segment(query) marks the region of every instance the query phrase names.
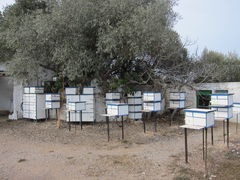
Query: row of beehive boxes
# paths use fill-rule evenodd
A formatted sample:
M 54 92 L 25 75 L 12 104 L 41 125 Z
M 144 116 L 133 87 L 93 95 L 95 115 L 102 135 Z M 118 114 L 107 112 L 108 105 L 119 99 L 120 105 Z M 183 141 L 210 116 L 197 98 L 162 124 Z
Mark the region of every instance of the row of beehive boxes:
M 141 119 L 142 117 L 142 111 L 149 111 L 151 112 L 156 111 L 160 111 L 161 109 L 161 93 L 147 92 L 142 95 L 141 91 L 137 91 L 132 94 L 128 94 L 128 104 L 124 104 L 120 103 L 120 93 L 106 93 L 107 114 L 121 116 L 127 115 L 132 119 Z
M 185 112 L 185 124 L 188 125 L 201 126 L 205 127 L 209 127 L 214 125 L 214 121 L 220 119 L 218 120 L 230 119 L 233 117 L 233 113 L 232 109 L 225 109 L 220 111 L 222 112 L 217 111 L 214 109 L 186 109 Z
M 209 127 L 214 125 L 214 120 L 218 120 L 219 119 L 223 120 L 229 118 L 227 119 L 231 119 L 233 116 L 233 111 L 235 110 L 234 108 L 238 109 L 239 105 L 233 103 L 233 94 L 212 94 L 211 97 L 210 105 L 211 109 L 186 109 L 185 112 L 185 124 L 198 126 Z

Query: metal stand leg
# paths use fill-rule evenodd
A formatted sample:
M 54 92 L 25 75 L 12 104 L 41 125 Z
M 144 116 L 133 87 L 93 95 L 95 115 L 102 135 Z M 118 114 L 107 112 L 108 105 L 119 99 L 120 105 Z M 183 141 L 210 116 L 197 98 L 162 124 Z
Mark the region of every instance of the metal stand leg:
M 214 145 L 214 139 L 213 135 L 214 131 L 213 133 L 213 127 L 211 127 L 211 137 L 212 145 Z
M 69 117 L 68 125 L 69 123 L 69 131 L 71 131 L 71 125 L 70 121 L 71 119 L 70 115 L 70 111 L 68 112 L 69 114 L 68 118 Z
M 225 120 L 223 120 L 223 135 L 224 145 L 225 143 L 225 135 L 226 137 L 225 128 Z
M 75 123 L 74 121 L 75 127 L 75 135 L 76 133 L 76 129 L 77 129 L 76 125 L 77 117 L 77 112 L 75 110 Z
M 122 121 L 122 139 L 124 139 L 124 129 L 123 116 L 121 117 Z
M 184 128 L 185 136 L 185 162 L 188 163 L 188 149 L 187 136 L 187 128 Z
M 207 133 L 208 129 L 206 127 L 205 129 L 205 133 L 206 131 L 205 138 L 205 149 L 206 147 L 205 152 L 205 170 L 207 175 Z
M 203 161 L 205 158 L 205 145 L 204 132 L 204 127 L 202 130 L 202 135 L 203 145 L 202 149 L 203 147 L 202 151 L 203 149 Z
M 107 123 L 107 129 L 108 139 L 108 143 L 110 140 L 110 134 L 109 121 L 109 117 L 107 115 L 106 119 Z
M 58 118 L 58 109 L 55 109 L 56 117 L 56 121 Z
M 155 117 L 154 127 L 156 133 L 157 131 L 157 119 Z
M 229 119 L 227 117 L 227 146 L 229 149 Z
M 83 129 L 82 124 L 82 111 L 80 111 L 80 119 L 81 127 L 81 131 Z
M 143 123 L 144 133 L 146 133 L 146 127 L 145 118 L 143 118 Z
M 237 112 L 237 116 L 236 129 L 236 134 L 238 131 L 238 124 L 239 118 L 239 114 Z
M 47 116 L 49 120 L 50 118 L 50 109 L 47 110 Z
M 45 112 L 45 118 L 46 116 L 45 121 L 49 120 L 48 119 L 47 114 L 48 109 L 46 109 Z

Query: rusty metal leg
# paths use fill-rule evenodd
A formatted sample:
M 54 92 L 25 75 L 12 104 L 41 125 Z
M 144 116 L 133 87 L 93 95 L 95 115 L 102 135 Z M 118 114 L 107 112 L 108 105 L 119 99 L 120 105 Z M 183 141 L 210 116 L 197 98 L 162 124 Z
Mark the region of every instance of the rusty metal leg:
M 239 113 L 237 113 L 237 117 L 236 128 L 236 134 L 238 131 L 238 125 L 239 117 Z
M 202 138 L 203 144 L 201 145 L 203 145 L 202 149 L 203 153 L 203 161 L 205 158 L 205 142 L 204 135 L 205 131 L 204 133 L 204 127 L 202 130 Z
M 227 146 L 229 149 L 229 118 L 227 118 Z
M 206 147 L 205 152 L 205 170 L 207 175 L 207 134 L 208 130 L 209 129 L 205 128 L 205 133 L 206 131 L 205 138 L 205 149 Z
M 83 125 L 82 120 L 83 115 L 82 117 L 82 111 L 80 111 L 80 119 L 81 127 L 81 131 L 83 128 L 83 126 L 82 123 Z
M 156 133 L 157 131 L 157 118 L 155 118 L 154 127 Z
M 214 134 L 213 130 L 214 130 L 212 126 L 211 128 L 211 141 L 213 146 L 214 144 L 214 137 L 213 132 Z
M 107 129 L 108 139 L 108 143 L 110 140 L 110 134 L 109 121 L 109 117 L 107 115 L 106 119 L 107 123 Z
M 124 139 L 124 127 L 123 116 L 121 117 L 122 121 L 122 139 Z
M 224 145 L 225 143 L 225 135 L 226 137 L 225 130 L 225 118 L 223 121 L 223 135 Z
M 185 162 L 188 163 L 188 149 L 187 136 L 187 128 L 184 128 L 185 140 Z
M 70 121 L 71 119 L 70 115 L 70 111 L 68 112 L 69 116 L 68 115 L 69 119 L 68 123 L 69 127 L 69 131 L 71 131 L 71 125 Z
M 143 123 L 144 133 L 146 133 L 146 129 L 145 116 L 143 119 Z

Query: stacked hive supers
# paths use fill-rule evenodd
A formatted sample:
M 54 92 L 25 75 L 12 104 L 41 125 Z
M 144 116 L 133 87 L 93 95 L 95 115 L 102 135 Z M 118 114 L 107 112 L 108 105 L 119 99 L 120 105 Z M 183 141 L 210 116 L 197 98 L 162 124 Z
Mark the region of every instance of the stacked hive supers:
M 227 119 L 225 118 L 231 119 L 233 116 L 233 94 L 212 94 L 211 97 L 211 109 L 215 111 L 215 118 L 218 119 Z
M 111 92 L 113 93 L 106 93 L 106 100 L 107 114 L 114 116 L 124 116 L 128 115 L 128 105 L 126 104 L 120 103 L 120 93 L 116 92 Z
M 151 92 L 144 92 L 143 95 L 143 110 L 145 111 L 154 112 L 161 111 L 161 93 Z
M 49 93 L 45 95 L 45 108 L 48 109 L 59 109 L 60 107 L 60 94 L 50 93 Z
M 185 106 L 186 97 L 186 93 L 184 92 L 170 92 L 170 102 L 169 100 L 170 104 L 169 107 L 175 109 L 180 108 L 184 108 Z
M 82 121 L 85 122 L 94 122 L 95 120 L 95 87 L 84 87 L 83 90 L 83 94 L 80 95 L 80 99 L 82 102 L 86 102 L 86 109 L 82 111 L 82 119 L 83 117 Z
M 77 93 L 79 93 L 79 89 L 76 87 L 67 87 L 66 89 L 65 87 L 66 103 L 66 121 L 75 122 L 80 122 L 80 112 L 78 112 L 70 111 L 70 121 L 69 118 L 69 112 L 67 111 L 71 110 L 69 108 L 69 103 L 80 102 L 80 95 Z
M 137 91 L 132 94 L 128 94 L 128 98 L 129 112 L 129 116 L 127 116 L 131 119 L 135 120 L 142 119 L 142 95 L 141 91 Z
M 45 109 L 45 101 L 44 88 L 42 87 L 30 86 L 26 86 L 28 87 L 24 87 L 23 102 L 22 108 L 23 110 L 23 118 L 31 119 L 36 120 L 40 119 L 44 119 L 46 118 Z

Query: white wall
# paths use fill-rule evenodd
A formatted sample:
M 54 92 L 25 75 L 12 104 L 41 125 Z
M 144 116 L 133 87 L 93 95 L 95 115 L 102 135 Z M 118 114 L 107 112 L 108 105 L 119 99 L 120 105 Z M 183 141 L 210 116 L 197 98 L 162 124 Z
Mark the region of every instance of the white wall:
M 196 107 L 197 106 L 196 93 L 197 90 L 212 90 L 212 91 L 214 94 L 216 90 L 228 90 L 228 93 L 231 93 L 235 95 L 233 96 L 234 102 L 239 102 L 240 104 L 240 82 L 225 82 L 221 83 L 204 83 L 195 87 L 195 89 L 190 89 L 186 87 L 181 90 L 186 92 L 186 106 L 192 108 Z M 236 121 L 236 113 L 233 118 L 232 121 Z
M 9 77 L 2 76 L 1 78 L 0 76 L 0 110 L 12 112 L 13 94 L 13 83 L 11 78 Z

